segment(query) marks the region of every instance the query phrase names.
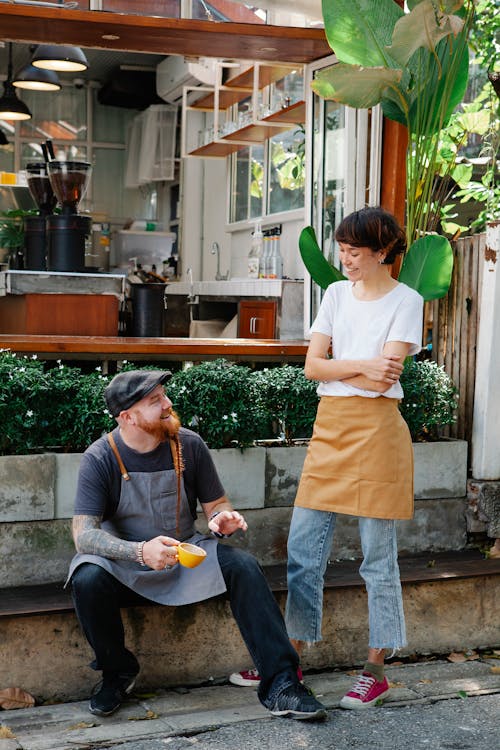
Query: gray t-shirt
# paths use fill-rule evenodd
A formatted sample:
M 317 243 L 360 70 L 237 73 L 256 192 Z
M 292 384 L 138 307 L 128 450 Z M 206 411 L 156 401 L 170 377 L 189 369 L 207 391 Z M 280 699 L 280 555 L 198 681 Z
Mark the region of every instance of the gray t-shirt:
M 112 517 L 118 505 L 121 487 L 121 473 L 116 459 L 109 444 L 107 436 L 103 436 L 89 446 L 83 455 L 80 467 L 75 504 L 75 515 L 103 516 L 103 520 Z M 193 518 L 196 518 L 196 504 L 212 502 L 225 494 L 208 448 L 199 435 L 185 428 L 181 428 L 179 434 L 181 442 L 185 469 L 183 474 L 185 488 Z M 142 472 L 146 473 L 173 469 L 173 461 L 168 441 L 161 444 L 151 452 L 141 453 L 127 446 L 122 439 L 118 427 L 112 433 L 122 460 L 128 472 Z

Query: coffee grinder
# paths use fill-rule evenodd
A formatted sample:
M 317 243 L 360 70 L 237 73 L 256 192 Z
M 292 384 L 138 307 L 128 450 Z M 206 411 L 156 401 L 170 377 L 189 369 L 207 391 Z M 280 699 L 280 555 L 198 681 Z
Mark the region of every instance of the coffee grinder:
M 61 214 L 47 215 L 47 236 L 48 240 L 47 265 L 47 270 L 69 272 L 85 272 L 85 252 L 86 242 L 91 233 L 92 225 L 92 217 L 78 214 L 78 206 L 87 189 L 91 174 L 91 164 L 79 161 L 64 161 L 52 160 L 47 163 L 47 168 L 51 186 L 61 207 Z
M 52 213 L 57 203 L 57 199 L 52 189 L 47 171 L 46 163 L 42 162 L 28 163 L 26 168 L 28 185 L 31 195 L 37 206 L 39 212 L 37 216 L 25 216 L 24 221 L 25 240 L 24 255 L 24 269 L 29 270 L 46 270 L 46 257 L 47 253 L 46 242 L 46 217 Z

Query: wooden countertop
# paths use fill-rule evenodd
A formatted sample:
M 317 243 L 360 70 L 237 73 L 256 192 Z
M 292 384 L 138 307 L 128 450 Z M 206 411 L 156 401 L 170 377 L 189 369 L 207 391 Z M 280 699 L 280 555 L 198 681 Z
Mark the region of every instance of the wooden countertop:
M 158 360 L 197 361 L 222 357 L 235 360 L 303 362 L 307 351 L 308 341 L 303 340 L 249 339 L 237 339 L 151 338 L 88 336 L 0 334 L 0 349 L 9 349 L 20 354 L 38 355 L 41 359 L 92 360 Z

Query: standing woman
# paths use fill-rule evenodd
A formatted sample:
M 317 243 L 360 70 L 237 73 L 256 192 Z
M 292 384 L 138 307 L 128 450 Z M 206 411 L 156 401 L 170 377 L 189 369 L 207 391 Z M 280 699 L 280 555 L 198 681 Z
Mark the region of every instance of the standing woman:
M 380 208 L 372 207 L 353 212 L 342 221 L 335 233 L 346 280 L 333 283 L 327 289 L 312 328 L 304 372 L 308 378 L 319 381 L 318 392 L 321 399 L 295 502 L 288 543 L 288 594 L 286 614 L 287 632 L 299 654 L 305 644 L 321 640 L 324 576 L 332 545 L 337 513 L 358 517 L 363 558 L 360 569 L 368 594 L 369 628 L 368 657 L 361 675 L 340 703 L 343 708 L 360 709 L 369 707 L 388 694 L 389 686 L 384 674 L 385 650 L 393 652 L 407 645 L 397 553 L 395 520 L 413 517 L 413 454 L 410 433 L 397 407 L 404 394 L 399 381 L 405 357 L 421 351 L 423 299 L 417 292 L 392 278 L 389 266 L 406 248 L 405 234 L 392 215 Z

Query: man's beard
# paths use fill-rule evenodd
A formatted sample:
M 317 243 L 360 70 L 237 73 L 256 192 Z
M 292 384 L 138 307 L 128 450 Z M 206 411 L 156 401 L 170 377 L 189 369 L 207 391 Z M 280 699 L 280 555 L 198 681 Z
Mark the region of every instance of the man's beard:
M 145 432 L 159 440 L 161 442 L 165 442 L 168 437 L 176 435 L 181 427 L 181 423 L 177 414 L 172 409 L 169 413 L 169 419 L 161 419 L 153 421 L 149 421 L 143 418 L 141 414 L 137 414 L 137 426 Z

